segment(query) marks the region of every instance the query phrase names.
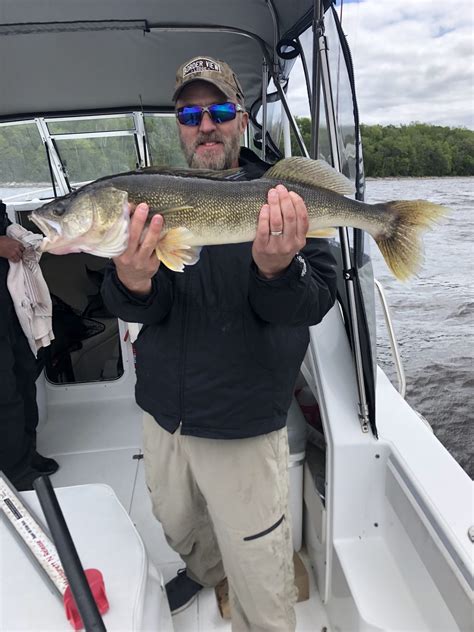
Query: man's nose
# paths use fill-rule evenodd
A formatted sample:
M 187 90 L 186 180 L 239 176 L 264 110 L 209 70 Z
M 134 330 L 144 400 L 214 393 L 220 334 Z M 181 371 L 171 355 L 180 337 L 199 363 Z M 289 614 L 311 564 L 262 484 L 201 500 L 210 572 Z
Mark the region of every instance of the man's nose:
M 212 120 L 210 116 L 207 112 L 204 112 L 201 120 L 200 127 L 200 131 L 205 132 L 203 133 L 208 133 L 215 130 L 216 129 L 216 125 Z

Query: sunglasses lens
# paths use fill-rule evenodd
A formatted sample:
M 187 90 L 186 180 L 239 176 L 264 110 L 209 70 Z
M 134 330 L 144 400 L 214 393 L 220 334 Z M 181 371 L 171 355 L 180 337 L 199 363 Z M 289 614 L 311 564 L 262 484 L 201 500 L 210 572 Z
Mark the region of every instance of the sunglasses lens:
M 178 120 L 180 124 L 190 126 L 197 126 L 200 124 L 202 117 L 202 108 L 198 106 L 189 106 L 178 109 L 177 114 Z
M 207 111 L 214 123 L 219 124 L 227 122 L 235 119 L 237 110 L 236 104 L 229 102 L 219 104 L 213 104 L 205 108 L 198 106 L 187 106 L 177 109 L 177 117 L 180 124 L 188 126 L 196 126 L 200 125 L 204 111 Z
M 234 119 L 236 115 L 236 104 L 229 102 L 221 104 L 214 104 L 209 107 L 209 112 L 214 123 L 224 123 L 230 121 Z

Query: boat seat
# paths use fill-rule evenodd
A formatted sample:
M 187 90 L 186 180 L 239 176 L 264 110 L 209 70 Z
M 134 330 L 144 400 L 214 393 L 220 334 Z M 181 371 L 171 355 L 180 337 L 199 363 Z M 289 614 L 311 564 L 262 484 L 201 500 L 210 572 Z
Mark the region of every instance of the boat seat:
M 125 509 L 120 503 L 111 487 L 101 484 L 56 488 L 56 494 L 84 569 L 97 568 L 102 572 L 110 608 L 103 618 L 107 631 L 129 631 L 149 629 L 168 631 L 173 629 L 162 577 L 158 570 L 149 563 L 143 543 Z M 62 601 L 50 588 L 43 575 L 31 560 L 4 521 L 0 521 L 0 582 L 1 588 L 0 629 L 11 632 L 28 630 L 32 632 L 64 630 L 68 632 L 72 629 L 66 617 Z M 20 493 L 23 502 L 45 523 L 35 491 Z

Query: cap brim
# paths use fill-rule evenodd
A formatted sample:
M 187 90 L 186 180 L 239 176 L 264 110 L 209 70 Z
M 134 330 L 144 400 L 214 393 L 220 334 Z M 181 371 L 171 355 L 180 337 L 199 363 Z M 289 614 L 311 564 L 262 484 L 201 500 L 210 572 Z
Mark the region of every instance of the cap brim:
M 241 101 L 238 97 L 236 92 L 231 89 L 227 84 L 218 80 L 212 80 L 207 78 L 199 77 L 191 78 L 187 81 L 183 83 L 180 87 L 176 89 L 173 95 L 172 100 L 176 102 L 180 94 L 184 88 L 191 84 L 195 82 L 200 81 L 206 82 L 211 84 L 218 88 L 227 98 L 234 99 L 240 102 Z

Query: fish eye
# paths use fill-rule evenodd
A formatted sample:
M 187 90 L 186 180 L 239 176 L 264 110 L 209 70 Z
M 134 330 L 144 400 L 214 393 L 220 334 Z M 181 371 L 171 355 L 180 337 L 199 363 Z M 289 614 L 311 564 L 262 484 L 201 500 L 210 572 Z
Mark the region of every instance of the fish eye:
M 64 205 L 62 204 L 58 204 L 53 210 L 53 214 L 56 216 L 60 217 L 64 214 L 66 209 Z

